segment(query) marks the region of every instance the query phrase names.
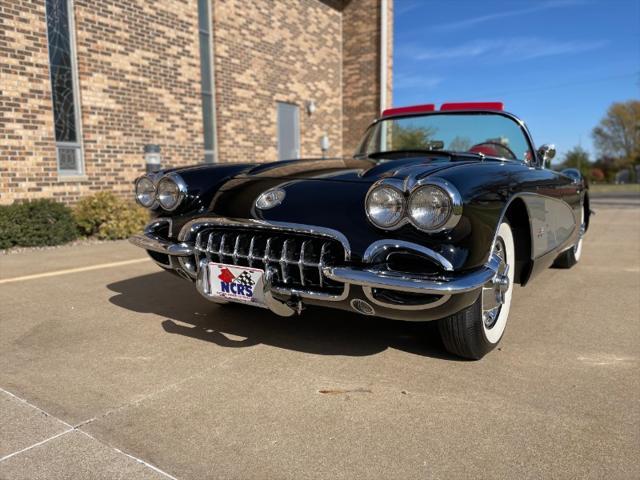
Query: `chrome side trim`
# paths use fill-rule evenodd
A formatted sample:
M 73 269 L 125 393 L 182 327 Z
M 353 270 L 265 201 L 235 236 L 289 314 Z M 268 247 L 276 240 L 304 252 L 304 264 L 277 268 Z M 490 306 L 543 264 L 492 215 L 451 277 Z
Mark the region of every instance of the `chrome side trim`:
M 454 268 L 451 262 L 442 255 L 426 247 L 410 242 L 399 240 L 388 239 L 386 240 L 378 240 L 369 245 L 363 256 L 363 263 L 373 263 L 375 259 L 383 255 L 388 252 L 395 251 L 405 251 L 418 254 L 423 255 L 435 261 L 444 271 L 453 271 Z
M 578 222 L 574 209 L 567 203 L 563 200 L 532 192 L 520 192 L 509 197 L 501 212 L 495 227 L 495 230 L 489 252 L 493 251 L 497 239 L 498 227 L 502 223 L 511 204 L 517 199 L 522 199 L 527 210 L 530 232 L 531 249 L 530 256 L 530 260 L 535 260 L 548 253 L 554 249 L 547 250 L 543 253 L 539 253 L 541 249 L 540 244 L 536 234 L 536 226 L 534 223 L 534 219 L 544 218 L 546 221 L 546 210 L 539 211 L 537 217 L 532 210 L 532 206 L 529 200 L 534 199 L 551 200 L 562 203 L 572 212 L 574 219 L 574 226 L 567 238 L 571 238 L 577 227 Z
M 452 295 L 470 292 L 479 288 L 494 278 L 500 264 L 500 258 L 494 254 L 486 265 L 466 274 L 458 275 L 444 276 L 437 278 L 414 275 L 400 274 L 368 268 L 344 267 L 325 267 L 324 272 L 327 277 L 335 281 L 367 287 L 404 291 L 406 292 L 439 295 Z

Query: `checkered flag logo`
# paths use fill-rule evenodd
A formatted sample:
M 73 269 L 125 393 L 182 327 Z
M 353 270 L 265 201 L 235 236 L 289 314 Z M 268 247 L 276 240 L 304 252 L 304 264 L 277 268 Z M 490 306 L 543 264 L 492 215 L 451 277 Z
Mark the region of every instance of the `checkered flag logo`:
M 243 271 L 243 273 L 236 277 L 235 282 L 250 287 L 254 285 L 255 283 L 251 278 L 251 276 L 249 272 L 245 271 Z

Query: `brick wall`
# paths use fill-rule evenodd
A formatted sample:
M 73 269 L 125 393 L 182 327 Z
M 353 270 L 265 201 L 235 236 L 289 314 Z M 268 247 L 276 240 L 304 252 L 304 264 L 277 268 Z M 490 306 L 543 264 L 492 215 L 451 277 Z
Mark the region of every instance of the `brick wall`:
M 194 0 L 176 0 L 123 2 L 119 0 L 75 0 L 77 57 L 80 86 L 86 181 L 81 182 L 87 190 L 112 189 L 119 192 L 131 193 L 133 179 L 144 171 L 143 144 L 156 143 L 161 146 L 164 164 L 175 166 L 201 162 L 204 154 L 200 97 L 200 69 L 197 36 L 197 8 Z
M 44 3 L 39 0 L 3 0 L 0 9 L 0 203 L 11 203 L 15 197 L 37 196 L 43 188 L 56 181 L 56 155 L 54 147 L 53 118 L 51 108 L 51 101 Z
M 55 144 L 49 75 L 44 1 L 4 0 L 0 20 L 0 46 L 2 81 L 0 101 L 0 202 L 7 203 L 23 198 L 52 197 L 72 202 L 92 191 L 108 189 L 130 196 L 133 179 L 144 171 L 143 144 L 160 143 L 165 165 L 185 165 L 201 162 L 204 155 L 200 95 L 200 71 L 197 30 L 197 8 L 195 0 L 149 1 L 134 2 L 78 0 L 74 2 L 76 47 L 84 152 L 85 176 L 70 178 L 57 175 Z
M 200 67 L 196 0 L 132 0 L 74 1 L 75 31 L 85 175 L 77 178 L 59 177 L 57 170 L 49 74 L 44 0 L 3 0 L 0 9 L 0 204 L 26 198 L 54 197 L 71 203 L 95 190 L 107 189 L 130 196 L 133 179 L 144 170 L 142 148 L 145 143 L 161 144 L 164 165 L 176 166 L 199 163 L 204 159 L 200 89 Z M 300 107 L 301 157 L 320 157 L 320 137 L 326 133 L 330 140 L 330 155 L 350 154 L 366 126 L 379 112 L 379 0 L 212 0 L 219 162 L 270 161 L 277 159 L 277 101 L 294 103 Z M 316 103 L 316 112 L 308 116 L 304 105 L 311 99 Z
M 354 152 L 363 133 L 367 127 L 380 113 L 380 48 L 381 0 L 350 0 L 343 11 L 343 74 L 342 78 L 343 102 L 343 151 L 346 156 Z M 391 106 L 392 82 L 393 11 L 393 0 L 387 0 L 387 9 L 388 31 L 387 42 L 387 106 Z
M 342 155 L 341 43 L 341 12 L 331 6 L 317 0 L 256 0 L 249 2 L 242 0 L 215 0 L 214 5 L 214 39 L 219 160 L 229 162 L 277 160 L 277 101 L 294 103 L 300 107 L 300 144 L 302 157 L 321 157 L 320 138 L 326 132 L 332 144 L 328 155 Z M 313 100 L 318 108 L 311 116 L 306 113 L 305 101 Z

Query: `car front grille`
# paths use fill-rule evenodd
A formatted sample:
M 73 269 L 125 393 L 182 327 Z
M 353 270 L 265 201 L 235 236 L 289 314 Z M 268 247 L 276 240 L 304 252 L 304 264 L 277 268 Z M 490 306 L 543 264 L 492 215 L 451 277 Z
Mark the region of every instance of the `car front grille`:
M 331 237 L 291 231 L 249 228 L 225 227 L 204 227 L 196 233 L 195 244 L 196 265 L 200 265 L 202 259 L 212 262 L 263 269 L 271 268 L 273 275 L 272 287 L 276 292 L 299 294 L 312 297 L 339 296 L 344 293 L 345 285 L 326 278 L 322 271 L 325 266 L 339 265 L 346 260 L 345 249 L 341 242 Z

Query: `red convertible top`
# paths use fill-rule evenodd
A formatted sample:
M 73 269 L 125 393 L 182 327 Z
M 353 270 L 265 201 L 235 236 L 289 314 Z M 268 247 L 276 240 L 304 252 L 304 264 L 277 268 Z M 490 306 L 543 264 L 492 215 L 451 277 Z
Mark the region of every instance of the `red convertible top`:
M 456 103 L 445 103 L 440 106 L 440 111 L 476 110 L 489 110 L 504 111 L 504 104 L 501 102 L 458 102 Z M 420 104 L 422 105 L 417 105 L 385 109 L 382 113 L 382 117 L 385 117 L 415 113 L 423 113 L 436 111 L 435 104 Z

